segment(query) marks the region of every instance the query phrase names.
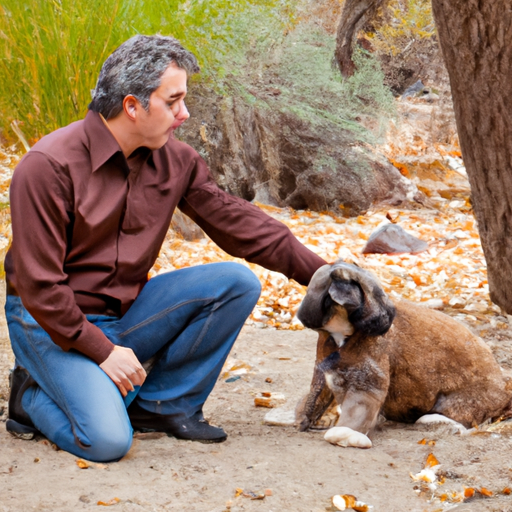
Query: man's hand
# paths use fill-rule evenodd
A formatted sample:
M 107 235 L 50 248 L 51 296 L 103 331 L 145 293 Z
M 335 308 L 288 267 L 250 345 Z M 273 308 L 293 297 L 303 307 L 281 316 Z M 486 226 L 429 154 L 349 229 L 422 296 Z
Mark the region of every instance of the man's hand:
M 104 362 L 99 365 L 102 370 L 107 374 L 119 389 L 124 398 L 129 391 L 133 391 L 135 386 L 141 386 L 145 380 L 146 376 L 146 372 L 135 355 L 132 349 L 118 346 L 115 346 L 113 350 Z

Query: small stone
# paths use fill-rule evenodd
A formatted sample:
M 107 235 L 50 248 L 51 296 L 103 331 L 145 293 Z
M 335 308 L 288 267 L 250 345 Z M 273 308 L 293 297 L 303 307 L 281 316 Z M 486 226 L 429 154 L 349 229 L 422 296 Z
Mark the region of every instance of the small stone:
M 418 253 L 428 249 L 428 244 L 424 241 L 408 233 L 402 228 L 395 224 L 385 224 L 372 233 L 365 246 L 362 251 L 363 254 L 383 254 Z
M 275 408 L 267 413 L 264 418 L 264 424 L 272 426 L 294 426 L 296 419 L 295 410 L 286 410 L 283 408 Z

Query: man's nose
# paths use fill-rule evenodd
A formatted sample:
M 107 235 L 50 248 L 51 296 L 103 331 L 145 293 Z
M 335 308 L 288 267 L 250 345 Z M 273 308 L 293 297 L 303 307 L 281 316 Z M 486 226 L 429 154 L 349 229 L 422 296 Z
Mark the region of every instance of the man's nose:
M 180 104 L 180 109 L 176 118 L 184 121 L 190 117 L 189 111 L 188 110 L 184 101 L 183 100 Z

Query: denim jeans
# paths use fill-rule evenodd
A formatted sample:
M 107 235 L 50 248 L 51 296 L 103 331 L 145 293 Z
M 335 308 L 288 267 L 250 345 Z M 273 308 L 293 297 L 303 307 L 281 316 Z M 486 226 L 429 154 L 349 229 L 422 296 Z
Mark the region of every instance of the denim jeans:
M 181 269 L 154 277 L 145 286 L 127 313 L 121 318 L 98 315 L 87 315 L 88 320 L 98 326 L 114 344 L 131 348 L 142 364 L 158 353 L 158 359 L 139 391 L 136 399 L 141 407 L 149 411 L 167 415 L 180 414 L 191 416 L 200 410 L 211 391 L 236 338 L 258 299 L 261 287 L 255 275 L 243 265 L 228 262 Z M 116 386 L 94 361 L 75 351 L 65 352 L 55 344 L 24 307 L 19 297 L 7 296 L 6 313 L 11 341 L 17 364 L 26 368 L 38 384 L 28 389 L 23 396 L 22 405 L 38 430 L 61 448 L 78 456 L 96 461 L 117 460 L 126 454 L 132 443 L 132 430 L 123 399 Z

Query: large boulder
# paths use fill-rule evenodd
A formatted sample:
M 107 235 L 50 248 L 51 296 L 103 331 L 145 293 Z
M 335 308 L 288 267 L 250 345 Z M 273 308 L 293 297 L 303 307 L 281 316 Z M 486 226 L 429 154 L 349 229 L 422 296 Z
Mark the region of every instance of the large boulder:
M 374 152 L 368 144 L 354 142 L 354 138 L 345 131 L 328 123 L 313 124 L 289 110 L 276 107 L 279 90 L 266 86 L 245 94 L 217 95 L 202 85 L 193 84 L 189 93 L 188 106 L 192 116 L 177 132 L 177 137 L 194 147 L 207 161 L 214 177 L 221 188 L 239 197 L 281 207 L 288 206 L 297 209 L 330 210 L 349 216 L 360 214 L 374 205 L 383 203 L 397 206 L 415 200 L 419 190 L 384 157 Z

